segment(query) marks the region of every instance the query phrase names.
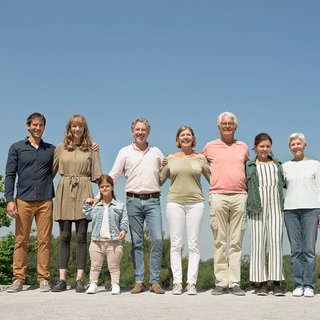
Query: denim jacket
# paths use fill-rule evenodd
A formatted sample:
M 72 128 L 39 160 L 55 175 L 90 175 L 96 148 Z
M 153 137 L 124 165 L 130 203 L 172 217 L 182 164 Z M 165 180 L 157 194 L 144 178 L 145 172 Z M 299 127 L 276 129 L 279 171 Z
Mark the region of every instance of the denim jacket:
M 257 213 L 262 212 L 262 208 L 259 190 L 259 182 L 257 172 L 256 162 L 256 158 L 246 161 L 246 179 L 248 194 L 247 202 L 247 206 L 246 210 L 248 215 Z M 284 199 L 283 190 L 285 182 L 284 181 L 284 175 L 281 161 L 275 158 L 270 157 L 273 161 L 277 167 L 278 171 L 278 189 L 281 209 L 282 211 L 284 207 Z
M 108 217 L 110 238 L 113 240 L 119 240 L 119 233 L 122 231 L 128 231 L 128 219 L 126 207 L 122 202 L 112 199 L 108 207 Z M 85 201 L 83 203 L 83 212 L 87 220 L 92 220 L 92 231 L 91 240 L 96 241 L 100 241 L 100 233 L 105 207 L 101 201 L 94 206 L 92 206 Z

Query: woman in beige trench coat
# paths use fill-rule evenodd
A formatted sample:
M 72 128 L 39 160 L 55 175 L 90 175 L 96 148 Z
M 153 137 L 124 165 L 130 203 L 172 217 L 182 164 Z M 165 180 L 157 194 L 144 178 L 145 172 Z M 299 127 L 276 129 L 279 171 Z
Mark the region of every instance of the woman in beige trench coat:
M 67 290 L 66 276 L 70 253 L 70 248 L 72 224 L 74 221 L 76 229 L 76 239 L 77 243 L 76 256 L 77 271 L 76 284 L 75 288 L 76 292 L 85 292 L 83 281 L 86 258 L 87 243 L 86 242 L 87 236 L 88 222 L 85 218 L 82 211 L 83 200 L 89 198 L 93 198 L 92 182 L 95 182 L 102 174 L 99 153 L 92 150 L 92 142 L 86 120 L 82 115 L 73 115 L 69 120 L 66 126 L 64 141 L 56 147 L 54 158 L 53 171 L 54 176 L 58 171 L 60 175 L 60 180 L 57 186 L 54 209 L 54 220 L 58 221 L 60 230 L 60 267 L 59 274 L 60 280 L 52 289 L 53 292 L 59 292 Z

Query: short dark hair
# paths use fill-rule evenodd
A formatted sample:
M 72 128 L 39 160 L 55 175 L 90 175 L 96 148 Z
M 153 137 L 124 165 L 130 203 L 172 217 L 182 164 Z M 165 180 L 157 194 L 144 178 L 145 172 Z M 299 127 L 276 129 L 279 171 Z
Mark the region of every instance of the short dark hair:
M 44 124 L 45 127 L 46 125 L 46 120 L 45 116 L 40 113 L 36 112 L 32 113 L 27 119 L 27 122 L 26 122 L 28 126 L 31 124 L 32 120 L 36 119 L 37 118 L 43 119 L 42 120 Z

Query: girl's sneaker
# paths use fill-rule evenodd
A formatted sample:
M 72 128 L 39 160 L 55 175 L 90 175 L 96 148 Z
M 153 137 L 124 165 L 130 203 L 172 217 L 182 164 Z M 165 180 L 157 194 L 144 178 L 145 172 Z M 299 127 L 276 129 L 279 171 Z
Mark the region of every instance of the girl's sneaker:
M 120 293 L 120 286 L 116 283 L 112 283 L 111 294 L 114 295 L 119 295 Z
M 93 294 L 97 293 L 98 289 L 97 284 L 95 283 L 91 283 L 86 291 L 87 294 Z

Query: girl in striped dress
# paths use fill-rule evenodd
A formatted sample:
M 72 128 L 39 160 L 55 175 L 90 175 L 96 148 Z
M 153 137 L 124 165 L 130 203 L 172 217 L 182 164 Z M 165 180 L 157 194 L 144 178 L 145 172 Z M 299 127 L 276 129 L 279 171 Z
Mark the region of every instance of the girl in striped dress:
M 283 296 L 284 292 L 281 286 L 281 281 L 284 280 L 282 269 L 283 269 L 283 254 L 282 249 L 283 227 L 283 202 L 284 204 L 283 191 L 284 179 L 282 165 L 280 161 L 272 156 L 271 150 L 272 140 L 268 134 L 264 133 L 260 133 L 255 137 L 254 146 L 256 157 L 246 163 L 246 174 L 248 193 L 247 208 L 250 224 L 250 242 L 251 246 L 250 265 L 250 281 L 254 282 L 258 284 L 257 295 L 265 296 L 269 294 L 267 281 L 272 281 L 272 290 L 275 296 Z

